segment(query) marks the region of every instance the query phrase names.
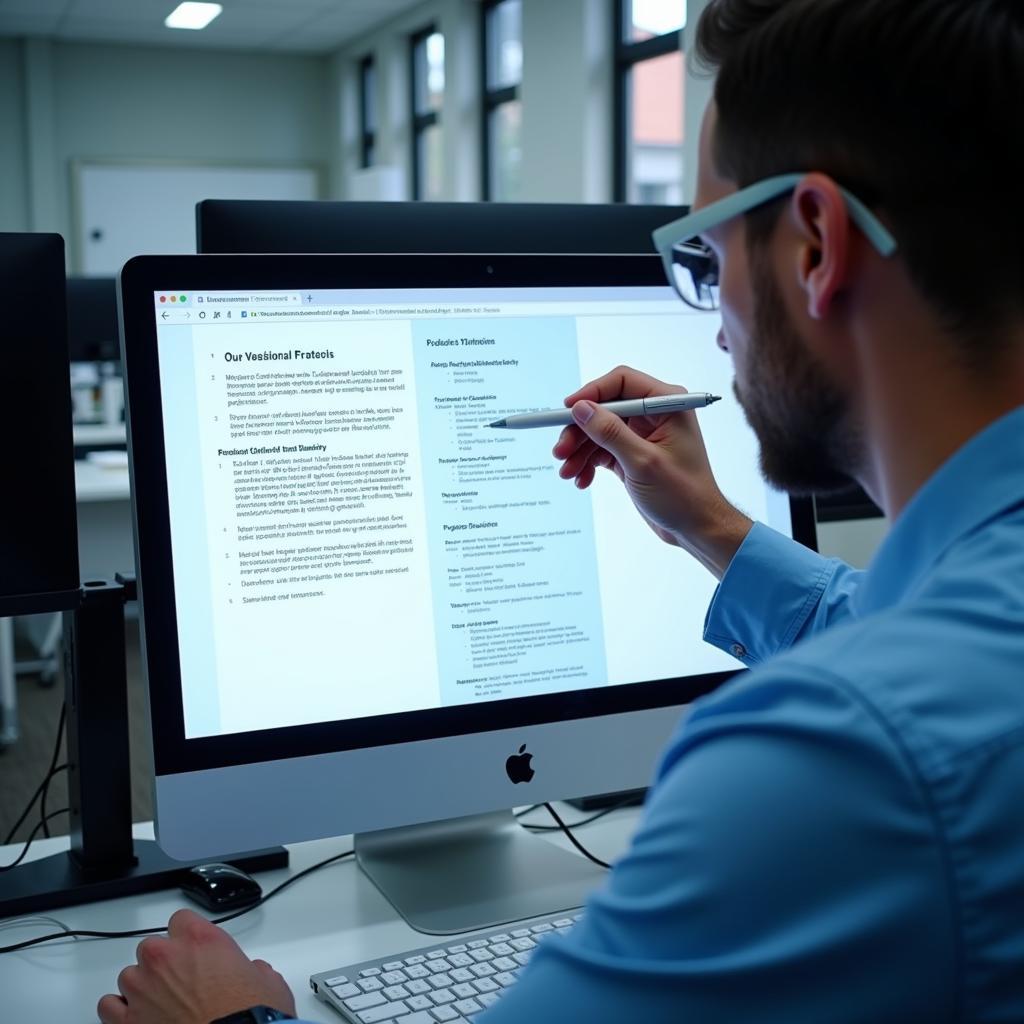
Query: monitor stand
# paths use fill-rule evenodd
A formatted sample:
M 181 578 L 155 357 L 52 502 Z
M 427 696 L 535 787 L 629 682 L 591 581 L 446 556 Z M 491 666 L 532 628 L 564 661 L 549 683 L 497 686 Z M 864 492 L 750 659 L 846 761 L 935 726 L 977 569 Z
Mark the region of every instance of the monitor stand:
M 521 827 L 510 810 L 356 835 L 355 852 L 359 865 L 412 928 L 429 934 L 448 935 L 494 926 L 539 915 L 578 908 L 605 877 L 605 872 L 579 855 L 563 849 Z

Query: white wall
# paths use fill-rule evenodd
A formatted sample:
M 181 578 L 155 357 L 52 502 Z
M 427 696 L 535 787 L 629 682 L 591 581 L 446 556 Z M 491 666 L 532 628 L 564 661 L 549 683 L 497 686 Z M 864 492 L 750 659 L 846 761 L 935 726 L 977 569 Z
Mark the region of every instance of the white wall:
M 0 84 L 11 80 L 11 92 L 0 88 L 0 137 L 25 140 L 0 152 L 5 183 L 0 200 L 0 229 L 54 230 L 72 239 L 71 167 L 75 160 L 134 160 L 273 165 L 321 164 L 326 172 L 332 154 L 330 63 L 327 58 L 50 42 L 0 40 Z M 8 173 L 14 186 L 5 187 Z

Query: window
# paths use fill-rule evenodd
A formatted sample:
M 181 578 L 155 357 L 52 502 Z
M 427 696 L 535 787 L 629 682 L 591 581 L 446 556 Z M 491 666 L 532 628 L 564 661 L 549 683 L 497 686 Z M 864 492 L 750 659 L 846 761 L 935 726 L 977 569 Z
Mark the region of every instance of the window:
M 503 201 L 517 200 L 521 192 L 521 120 L 522 111 L 519 90 L 522 74 L 522 0 L 485 0 L 483 7 L 484 111 L 483 140 L 483 199 Z
M 414 199 L 436 200 L 441 198 L 443 185 L 443 158 L 440 119 L 445 83 L 444 50 L 444 37 L 431 26 L 411 38 L 411 67 L 410 71 L 412 124 L 412 194 Z
M 359 65 L 360 164 L 361 168 L 369 168 L 375 164 L 375 146 L 377 121 L 376 79 L 374 57 L 366 56 Z
M 616 0 L 616 138 L 614 180 L 615 200 L 631 202 L 677 204 L 682 203 L 682 159 L 684 92 L 684 61 L 681 43 L 681 33 L 685 23 L 685 5 L 683 0 Z

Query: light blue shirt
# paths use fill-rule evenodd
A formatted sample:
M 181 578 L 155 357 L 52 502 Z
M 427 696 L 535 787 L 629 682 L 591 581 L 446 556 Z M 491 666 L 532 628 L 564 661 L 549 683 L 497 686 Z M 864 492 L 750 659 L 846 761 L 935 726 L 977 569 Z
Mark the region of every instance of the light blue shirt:
M 750 670 L 695 704 L 665 754 L 636 837 L 571 933 L 545 941 L 514 987 L 478 1021 L 482 1024 L 540 1024 L 557 1020 L 640 1022 L 859 1022 L 1024 1021 L 1024 407 L 1004 417 L 957 452 L 912 499 L 865 573 L 815 555 L 762 526 L 754 526 L 724 577 L 707 616 L 706 638 L 726 650 L 741 644 Z

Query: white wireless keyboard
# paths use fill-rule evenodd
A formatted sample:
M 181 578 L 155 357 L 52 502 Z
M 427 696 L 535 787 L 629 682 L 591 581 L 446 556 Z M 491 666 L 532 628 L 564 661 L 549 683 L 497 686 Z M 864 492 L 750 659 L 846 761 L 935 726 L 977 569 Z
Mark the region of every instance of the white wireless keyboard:
M 313 975 L 309 983 L 319 999 L 339 1012 L 350 1024 L 372 1024 L 394 1021 L 404 1024 L 456 1024 L 471 1020 L 498 999 L 513 983 L 539 943 L 549 936 L 567 931 L 581 915 L 565 911 L 463 936 L 456 942 L 444 940 L 400 954 L 386 956 Z

